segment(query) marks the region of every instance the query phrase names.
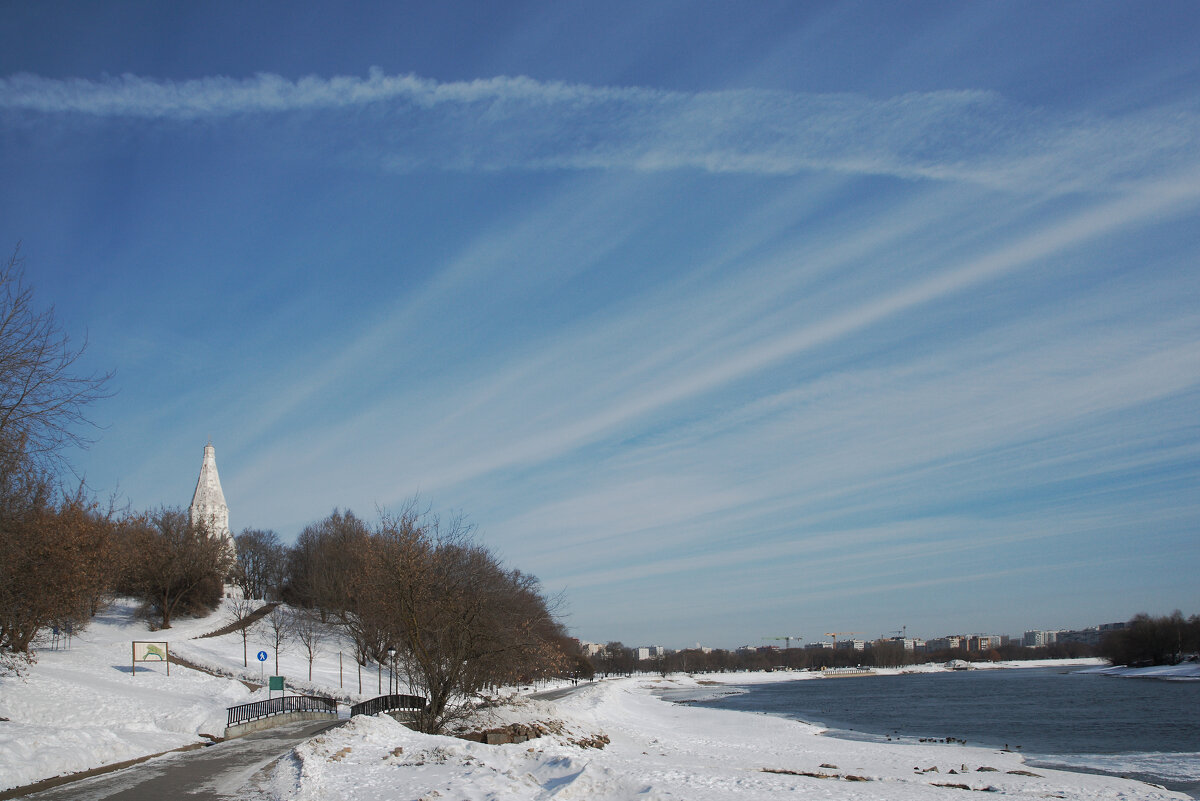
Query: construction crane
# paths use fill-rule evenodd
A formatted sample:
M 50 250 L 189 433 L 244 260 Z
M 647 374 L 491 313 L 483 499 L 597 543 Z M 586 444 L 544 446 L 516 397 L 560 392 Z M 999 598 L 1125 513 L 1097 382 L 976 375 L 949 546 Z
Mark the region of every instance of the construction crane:
M 763 637 L 762 640 L 786 640 L 786 649 L 791 650 L 791 642 L 793 639 L 799 641 L 803 639 L 800 635 L 787 635 L 786 636 L 774 637 Z
M 824 636 L 829 636 L 833 638 L 834 649 L 836 649 L 837 641 L 837 637 L 843 635 L 848 635 L 861 634 L 861 632 L 853 631 L 851 632 L 826 632 Z

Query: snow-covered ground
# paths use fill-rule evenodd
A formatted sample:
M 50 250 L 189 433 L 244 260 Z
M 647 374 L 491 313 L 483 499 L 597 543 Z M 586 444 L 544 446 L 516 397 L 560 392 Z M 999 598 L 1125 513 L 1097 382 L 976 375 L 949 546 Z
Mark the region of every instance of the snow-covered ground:
M 165 665 L 139 663 L 134 675 L 131 663 L 132 640 L 174 641 L 213 629 L 213 619 L 181 621 L 175 629 L 156 633 L 149 632 L 144 621 L 134 620 L 132 603 L 118 603 L 91 623 L 87 630 L 74 637 L 69 648 L 37 650 L 37 662 L 18 676 L 0 677 L 0 727 L 0 789 L 156 753 L 203 740 L 202 734 L 223 736 L 226 719 L 226 707 L 246 702 L 251 693 L 242 684 L 173 666 L 168 677 Z
M 1131 678 L 1148 678 L 1175 681 L 1185 681 L 1200 680 L 1200 661 L 1190 661 L 1175 665 L 1159 666 L 1135 668 L 1107 666 L 1088 671 L 1110 675 Z
M 779 672 L 613 679 L 582 686 L 575 694 L 554 702 L 528 699 L 482 713 L 477 728 L 494 728 L 513 723 L 538 723 L 547 734 L 524 743 L 493 746 L 413 732 L 386 717 L 360 718 L 299 746 L 261 785 L 246 788 L 246 797 L 289 799 L 530 799 L 534 798 L 669 799 L 766 798 L 794 790 L 830 799 L 946 799 L 949 786 L 996 790 L 1010 798 L 1125 799 L 1187 798 L 1135 781 L 1025 767 L 1018 755 L 958 746 L 854 742 L 818 736 L 819 728 L 781 718 L 671 703 L 667 698 L 697 697 L 735 691 L 726 684 L 797 680 L 814 674 Z M 101 616 L 66 649 L 43 649 L 22 677 L 0 677 L 0 753 L 0 789 L 159 752 L 222 735 L 227 707 L 267 696 L 265 689 L 252 693 L 240 682 L 174 666 L 139 664 L 135 676 L 130 669 L 131 640 L 168 640 L 174 654 L 225 673 L 257 679 L 261 672 L 253 654 L 270 649 L 262 633 L 249 638 L 250 665 L 243 668 L 241 635 L 194 639 L 227 623 L 224 610 L 202 620 L 179 620 L 170 631 L 152 632 L 133 616 L 133 604 L 123 601 Z M 280 669 L 294 691 L 313 690 L 351 701 L 374 696 L 388 685 L 387 671 L 363 670 L 361 695 L 357 667 L 345 646 L 332 636 L 315 660 L 310 683 L 306 656 L 294 646 L 280 653 Z M 273 655 L 264 672 L 273 673 Z
M 175 620 L 171 629 L 153 632 L 135 615 L 136 603 L 120 599 L 72 639 L 69 647 L 38 647 L 35 662 L 18 676 L 0 676 L 0 722 L 0 790 L 161 752 L 224 735 L 228 707 L 269 697 L 267 689 L 251 692 L 237 677 L 259 682 L 261 676 L 274 674 L 274 650 L 261 628 L 248 637 L 248 666 L 243 666 L 243 641 L 239 633 L 210 638 L 199 638 L 231 622 L 227 604 L 206 618 Z M 347 644 L 332 630 L 313 661 L 311 682 L 307 656 L 295 642 L 280 650 L 279 671 L 286 677 L 288 693 L 317 693 L 353 703 L 388 691 L 389 673 L 371 667 L 362 669 L 360 694 L 358 667 Z M 168 677 L 166 665 L 139 663 L 133 674 L 130 647 L 133 640 L 168 641 L 172 655 L 232 677 L 223 679 L 173 664 Z M 272 656 L 263 666 L 254 657 L 262 649 Z
M 662 691 L 709 693 L 715 689 L 689 677 L 613 679 L 583 686 L 577 693 L 553 704 L 543 703 L 526 710 L 528 719 L 563 722 L 563 732 L 516 744 L 490 746 L 413 732 L 387 718 L 360 718 L 297 747 L 292 759 L 280 762 L 270 780 L 258 790 L 259 798 L 308 800 L 350 798 L 362 801 L 393 799 L 588 799 L 592 801 L 627 799 L 776 799 L 782 794 L 831 799 L 876 799 L 894 801 L 954 798 L 953 789 L 985 790 L 1013 799 L 1183 799 L 1187 797 L 1135 781 L 1028 767 L 1016 753 L 949 745 L 863 743 L 818 736 L 820 728 L 782 718 L 675 704 L 659 696 Z M 603 750 L 575 745 L 587 732 L 607 734 L 611 741 Z

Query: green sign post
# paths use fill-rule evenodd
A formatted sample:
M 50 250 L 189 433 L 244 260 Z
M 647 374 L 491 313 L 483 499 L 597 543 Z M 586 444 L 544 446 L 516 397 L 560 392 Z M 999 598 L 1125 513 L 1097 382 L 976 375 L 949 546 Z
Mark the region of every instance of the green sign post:
M 284 676 L 271 676 L 269 679 L 269 693 L 276 690 L 283 691 L 285 690 L 284 680 Z

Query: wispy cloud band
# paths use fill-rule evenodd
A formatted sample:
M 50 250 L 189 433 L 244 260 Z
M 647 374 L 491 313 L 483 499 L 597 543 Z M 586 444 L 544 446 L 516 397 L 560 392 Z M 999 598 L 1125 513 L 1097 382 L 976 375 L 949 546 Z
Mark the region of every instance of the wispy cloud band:
M 933 91 L 878 99 L 852 94 L 821 94 L 745 89 L 690 93 L 642 87 L 592 86 L 509 76 L 447 83 L 411 75 L 389 76 L 375 69 L 367 76 L 306 77 L 293 80 L 269 73 L 246 78 L 212 77 L 177 82 L 130 75 L 101 79 L 53 79 L 24 73 L 0 79 L 0 112 L 157 121 L 268 117 L 300 113 L 319 137 L 340 139 L 387 169 L 623 169 L 650 171 L 689 169 L 721 173 L 785 175 L 814 170 L 966 182 L 1000 188 L 1067 191 L 1099 188 L 1195 165 L 1200 117 L 1192 110 L 1174 109 L 1115 118 L 1056 114 L 1017 105 L 990 91 Z

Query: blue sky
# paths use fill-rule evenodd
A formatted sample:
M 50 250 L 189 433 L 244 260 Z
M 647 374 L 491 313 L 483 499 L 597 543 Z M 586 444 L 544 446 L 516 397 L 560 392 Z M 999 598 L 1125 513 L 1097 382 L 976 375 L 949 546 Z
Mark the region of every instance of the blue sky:
M 137 508 L 188 504 L 208 437 L 214 442 L 233 527 L 274 528 L 286 541 L 337 506 L 369 517 L 416 494 L 441 512 L 465 511 L 488 546 L 565 597 L 571 631 L 586 640 L 733 646 L 782 635 L 984 632 L 1076 627 L 1179 608 L 1200 612 L 1200 269 L 1200 9 L 1193 3 L 477 3 L 375 5 L 50 3 L 0 5 L 0 244 L 21 247 L 29 277 L 75 338 L 88 337 L 88 367 L 117 370 L 115 397 L 94 407 L 99 441 L 72 459 L 98 494 L 118 491 Z

